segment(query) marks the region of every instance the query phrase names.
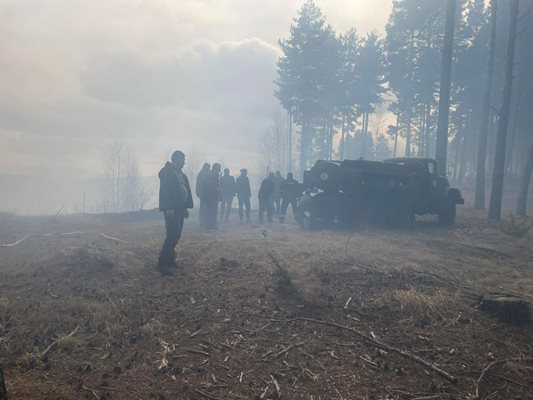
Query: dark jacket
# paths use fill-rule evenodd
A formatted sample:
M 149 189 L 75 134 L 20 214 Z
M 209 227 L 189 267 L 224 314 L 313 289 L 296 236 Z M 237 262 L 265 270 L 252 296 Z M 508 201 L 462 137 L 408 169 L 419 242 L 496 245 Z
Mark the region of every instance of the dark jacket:
M 201 198 L 203 195 L 202 191 L 204 187 L 206 179 L 207 179 L 211 171 L 202 169 L 198 174 L 197 176 L 196 183 L 196 193 L 197 197 Z
M 236 178 L 236 191 L 237 197 L 242 199 L 246 199 L 251 197 L 251 191 L 249 179 L 247 176 L 242 176 L 242 175 Z
M 235 179 L 233 176 L 229 175 L 223 175 L 220 179 L 220 183 L 221 193 L 223 198 L 230 198 L 235 196 L 236 188 L 236 184 Z
M 282 198 L 288 200 L 292 199 L 296 199 L 301 192 L 301 186 L 296 179 L 285 179 L 281 185 L 281 194 Z
M 221 200 L 220 179 L 218 173 L 210 172 L 207 174 L 203 183 L 202 192 L 202 196 L 204 199 L 220 201 Z
M 274 183 L 271 179 L 267 178 L 266 178 L 262 181 L 259 192 L 258 197 L 261 200 L 269 200 L 273 194 L 274 192 Z
M 193 201 L 190 187 L 188 179 L 186 175 L 179 171 L 168 161 L 159 173 L 160 184 L 159 199 L 159 210 L 163 211 L 167 210 L 184 211 L 189 208 L 193 208 Z

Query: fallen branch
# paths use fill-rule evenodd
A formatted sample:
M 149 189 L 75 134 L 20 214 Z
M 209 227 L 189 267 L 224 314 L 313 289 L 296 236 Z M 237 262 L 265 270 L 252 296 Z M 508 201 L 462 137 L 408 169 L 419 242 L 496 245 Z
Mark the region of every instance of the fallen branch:
M 396 353 L 406 358 L 416 362 L 428 368 L 442 376 L 447 380 L 451 382 L 456 382 L 458 378 L 443 370 L 434 364 L 408 352 L 384 343 L 365 334 L 353 328 L 332 322 L 323 321 L 304 317 L 297 318 L 286 320 L 271 320 L 275 322 L 283 322 L 304 321 L 324 325 L 330 326 L 349 331 L 364 339 L 367 343 Z
M 24 237 L 20 239 L 13 243 L 1 244 L 0 243 L 0 247 L 12 247 L 16 246 L 27 239 L 28 239 L 29 236 L 24 236 Z
M 73 331 L 68 334 L 64 336 L 60 336 L 55 340 L 46 348 L 41 352 L 37 355 L 39 359 L 43 359 L 46 355 L 52 348 L 56 346 L 61 338 L 69 338 L 76 334 L 81 326 L 77 326 Z
M 110 236 L 106 235 L 103 233 L 98 233 L 98 235 L 104 238 L 115 241 L 125 244 L 127 243 L 126 241 Z

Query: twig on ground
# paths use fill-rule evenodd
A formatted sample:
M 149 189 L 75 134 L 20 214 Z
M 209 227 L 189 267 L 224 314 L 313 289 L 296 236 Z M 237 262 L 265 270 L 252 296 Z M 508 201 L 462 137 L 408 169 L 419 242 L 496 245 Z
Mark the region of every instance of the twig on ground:
M 51 284 L 52 283 L 48 282 L 48 293 L 51 297 L 55 298 L 59 298 L 59 296 L 55 294 L 51 291 Z
M 127 242 L 121 239 L 116 238 L 111 236 L 109 236 L 103 233 L 98 233 L 98 235 L 104 238 L 115 241 L 119 242 L 124 244 L 127 243 Z
M 276 378 L 272 375 L 270 375 L 275 388 L 278 399 L 281 398 L 281 389 L 279 384 Z
M 305 345 L 305 344 L 310 341 L 308 339 L 307 341 L 289 345 L 289 346 L 277 353 L 268 357 L 268 361 L 271 361 L 277 358 L 278 358 L 286 353 L 290 350 L 294 348 L 296 348 Z M 266 356 L 263 356 L 263 358 L 266 358 Z
M 349 297 L 347 301 L 345 303 L 343 309 L 346 310 L 348 309 L 349 305 L 352 300 L 352 297 Z
M 210 353 L 204 351 L 193 349 L 183 349 L 186 351 L 194 354 L 198 354 L 206 356 L 210 356 Z
M 194 391 L 198 394 L 206 398 L 213 400 L 221 400 L 221 399 L 206 392 L 200 389 L 195 389 Z
M 100 398 L 98 394 L 93 390 L 85 386 L 82 386 L 82 390 L 83 389 L 89 392 L 98 400 L 100 400 Z
M 298 318 L 283 320 L 278 320 L 272 319 L 273 322 L 283 322 L 304 321 L 338 328 L 349 331 L 364 339 L 367 343 L 396 353 L 404 357 L 423 365 L 442 376 L 450 382 L 456 382 L 458 378 L 443 370 L 434 364 L 408 352 L 384 343 L 365 334 L 353 328 L 335 323 L 308 318 L 300 317 Z
M 498 364 L 503 364 L 509 362 L 533 362 L 533 358 L 510 358 L 512 359 L 497 360 L 493 361 L 486 366 L 482 371 L 479 377 L 476 382 L 475 400 L 476 399 L 480 399 L 480 386 L 481 382 L 489 370 L 493 367 Z

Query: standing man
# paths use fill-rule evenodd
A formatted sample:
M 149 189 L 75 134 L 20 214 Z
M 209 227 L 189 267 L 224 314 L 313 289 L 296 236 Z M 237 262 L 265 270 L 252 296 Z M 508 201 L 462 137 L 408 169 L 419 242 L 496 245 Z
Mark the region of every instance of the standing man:
M 230 171 L 227 167 L 224 170 L 224 175 L 220 179 L 220 183 L 222 199 L 220 210 L 220 219 L 224 219 L 227 221 L 231 212 L 233 202 L 236 192 L 236 183 L 234 177 L 230 175 Z
M 278 217 L 280 216 L 281 206 L 281 186 L 284 180 L 282 176 L 280 171 L 276 171 L 273 181 L 274 185 L 274 189 L 272 197 L 272 199 L 274 210 L 275 215 Z
M 259 203 L 259 223 L 264 223 L 263 215 L 266 210 L 267 215 L 267 219 L 269 223 L 273 223 L 273 207 L 272 196 L 274 192 L 274 175 L 272 172 L 262 181 L 258 195 Z
M 203 194 L 205 199 L 206 211 L 206 228 L 212 230 L 217 229 L 217 220 L 218 204 L 221 200 L 220 183 L 220 175 L 221 165 L 218 163 L 214 163 L 204 185 Z
M 205 163 L 200 171 L 197 176 L 196 182 L 196 186 L 195 188 L 196 194 L 200 201 L 199 214 L 199 222 L 202 227 L 206 228 L 206 219 L 205 200 L 203 194 L 203 190 L 205 186 L 206 181 L 210 172 L 210 163 Z
M 175 151 L 171 157 L 171 162 L 166 162 L 165 166 L 159 172 L 160 185 L 159 198 L 159 210 L 164 213 L 165 223 L 166 237 L 160 252 L 159 257 L 157 270 L 164 275 L 172 275 L 171 268 L 178 268 L 175 258 L 175 248 L 181 236 L 184 222 L 184 219 L 188 217 L 188 209 L 193 208 L 193 201 L 189 182 L 187 177 L 182 171 L 185 161 L 185 154 L 180 151 Z
M 281 212 L 279 218 L 280 223 L 284 223 L 287 209 L 289 205 L 291 205 L 293 213 L 295 219 L 298 219 L 298 213 L 297 200 L 300 193 L 300 185 L 297 180 L 294 179 L 292 173 L 287 173 L 287 179 L 282 182 L 281 189 L 281 195 L 282 199 L 281 208 Z
M 236 192 L 238 200 L 239 216 L 241 224 L 243 223 L 244 210 L 243 209 L 245 206 L 246 210 L 246 222 L 251 222 L 250 215 L 250 207 L 251 191 L 249 179 L 247 176 L 247 169 L 240 169 L 241 174 L 236 180 Z

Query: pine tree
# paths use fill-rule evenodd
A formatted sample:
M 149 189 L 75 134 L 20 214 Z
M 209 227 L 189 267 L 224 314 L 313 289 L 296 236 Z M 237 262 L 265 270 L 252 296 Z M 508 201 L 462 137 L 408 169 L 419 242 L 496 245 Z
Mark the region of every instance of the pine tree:
M 368 142 L 368 127 L 370 114 L 375 111 L 375 107 L 382 102 L 382 95 L 385 91 L 383 85 L 385 78 L 384 61 L 383 44 L 376 33 L 372 32 L 367 35 L 361 47 L 359 59 L 358 76 L 360 82 L 358 86 L 359 92 L 359 109 L 363 117 L 362 130 L 363 139 L 362 148 L 362 157 L 367 158 L 369 149 L 371 148 Z
M 313 143 L 316 139 L 317 134 L 324 128 L 326 117 L 331 111 L 331 105 L 336 102 L 328 96 L 335 92 L 331 87 L 337 79 L 336 65 L 339 63 L 337 38 L 331 26 L 326 25 L 325 18 L 321 11 L 312 0 L 308 0 L 299 11 L 290 28 L 290 38 L 278 41 L 284 54 L 278 59 L 278 77 L 275 82 L 277 86 L 276 97 L 280 100 L 281 104 L 293 117 L 294 122 L 300 126 L 300 168 L 302 173 L 308 165 L 309 158 L 313 151 Z

